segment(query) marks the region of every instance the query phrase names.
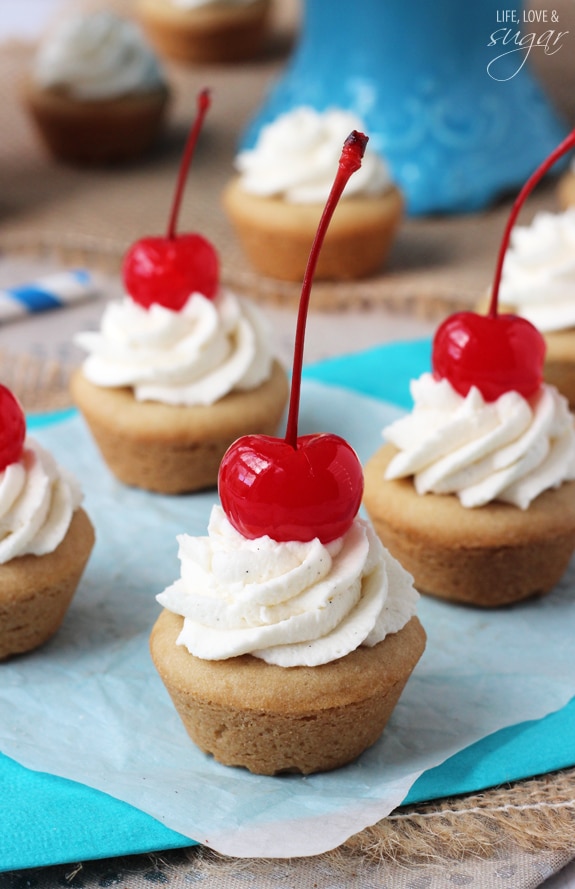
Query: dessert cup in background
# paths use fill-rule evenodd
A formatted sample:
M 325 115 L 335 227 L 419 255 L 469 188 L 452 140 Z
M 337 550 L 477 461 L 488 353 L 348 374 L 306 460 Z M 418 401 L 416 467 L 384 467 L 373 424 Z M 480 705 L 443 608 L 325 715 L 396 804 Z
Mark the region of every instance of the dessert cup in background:
M 370 524 L 357 516 L 363 489 L 363 474 L 358 455 L 344 439 L 332 433 L 297 434 L 305 323 L 316 260 L 336 204 L 350 176 L 360 167 L 367 138 L 354 130 L 346 140 L 306 268 L 298 317 L 289 409 L 285 439 L 252 434 L 236 440 L 224 455 L 217 480 L 221 504 L 213 507 L 206 537 L 178 536 L 181 576 L 157 597 L 163 609 L 150 634 L 151 657 L 190 737 L 203 750 L 225 765 L 244 767 L 257 774 L 311 773 L 333 769 L 351 762 L 378 739 L 425 647 L 426 635 L 416 615 L 418 597 L 410 576 L 382 545 Z
M 552 316 L 555 309 L 543 306 L 549 291 L 547 277 L 536 281 L 535 268 L 539 258 L 546 259 L 555 251 L 547 240 L 536 238 L 538 253 L 529 251 L 530 272 L 507 253 L 512 227 L 527 196 L 551 165 L 575 144 L 574 130 L 532 175 L 517 197 L 502 239 L 488 313 L 461 312 L 447 318 L 439 327 L 433 341 L 432 370 L 412 383 L 413 411 L 383 430 L 387 442 L 365 466 L 365 507 L 382 541 L 413 575 L 418 590 L 441 598 L 484 607 L 507 605 L 551 591 L 562 577 L 575 550 L 575 438 L 574 419 L 565 396 L 543 379 L 546 347 L 543 335 L 527 317 L 497 311 L 504 267 L 517 272 L 513 293 L 519 291 L 518 280 L 528 279 L 531 302 L 540 291 L 542 312 Z
M 243 62 L 256 57 L 260 51 L 266 34 L 272 0 L 138 0 L 137 11 L 143 27 L 160 54 L 169 58 L 183 63 L 202 64 Z
M 363 128 L 354 115 L 339 109 L 318 112 L 305 106 L 285 114 L 263 128 L 255 148 L 240 152 L 236 159 L 238 174 L 227 184 L 222 197 L 224 208 L 251 263 L 261 274 L 278 279 L 297 281 L 303 277 L 310 249 L 338 159 L 339 148 L 348 131 Z M 403 215 L 403 199 L 399 189 L 392 182 L 385 162 L 378 154 L 369 151 L 356 181 L 351 180 L 335 212 L 317 263 L 316 277 L 320 279 L 354 279 L 376 274 L 385 264 Z
M 43 39 L 32 68 L 22 85 L 22 99 L 40 136 L 49 152 L 56 159 L 77 165 L 95 165 L 131 161 L 143 155 L 154 143 L 163 125 L 170 97 L 170 89 L 154 53 L 136 24 L 106 10 L 83 14 L 75 14 L 59 20 Z
M 106 463 L 121 482 L 160 493 L 179 494 L 216 485 L 219 465 L 228 446 L 237 438 L 249 432 L 274 433 L 279 425 L 287 400 L 287 376 L 270 351 L 270 332 L 262 312 L 248 300 L 220 287 L 218 254 L 210 242 L 197 233 L 176 234 L 175 227 L 185 179 L 201 123 L 209 105 L 208 92 L 200 93 L 199 108 L 184 153 L 166 236 L 145 237 L 134 243 L 125 255 L 123 265 L 125 296 L 106 305 L 99 331 L 77 334 L 77 342 L 89 355 L 71 379 L 71 394 L 89 427 Z
M 54 461 L 51 455 L 32 439 L 25 437 L 25 422 L 22 410 L 10 391 L 0 385 L 0 522 L 2 529 L 0 544 L 0 661 L 38 648 L 57 632 L 66 614 L 94 545 L 95 535 L 91 522 L 81 505 L 82 495 L 77 481 Z

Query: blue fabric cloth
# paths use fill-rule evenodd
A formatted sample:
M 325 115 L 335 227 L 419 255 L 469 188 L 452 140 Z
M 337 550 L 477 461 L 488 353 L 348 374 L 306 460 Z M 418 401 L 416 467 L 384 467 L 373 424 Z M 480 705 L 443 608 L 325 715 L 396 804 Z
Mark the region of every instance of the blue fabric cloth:
M 360 352 L 333 357 L 307 366 L 304 370 L 304 377 L 328 384 L 344 387 L 368 396 L 380 399 L 406 409 L 411 407 L 410 381 L 430 369 L 432 344 L 430 338 L 416 340 L 395 342 Z

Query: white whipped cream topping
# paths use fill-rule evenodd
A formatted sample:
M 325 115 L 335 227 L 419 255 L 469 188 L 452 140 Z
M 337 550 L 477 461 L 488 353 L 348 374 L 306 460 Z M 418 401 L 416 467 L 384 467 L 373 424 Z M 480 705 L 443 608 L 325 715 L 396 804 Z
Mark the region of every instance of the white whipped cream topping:
M 411 577 L 384 548 L 370 525 L 358 517 L 343 537 L 324 545 L 317 539 L 307 542 L 277 542 L 266 536 L 251 540 L 245 538 L 232 527 L 220 506 L 213 506 L 207 537 L 178 536 L 181 578 L 156 597 L 162 606 L 184 617 L 184 624 L 177 641 L 197 657 L 208 660 L 219 660 L 249 653 L 270 663 L 286 667 L 302 665 L 315 666 L 341 658 L 361 645 L 372 646 L 401 629 L 415 613 L 419 596 L 413 587 Z
M 495 500 L 508 502 L 524 510 L 543 491 L 560 486 L 565 481 L 575 479 L 575 430 L 566 399 L 552 386 L 544 385 L 529 402 L 516 392 L 507 392 L 494 402 L 486 402 L 477 388 L 473 387 L 465 398 L 458 394 L 447 380 L 437 381 L 428 372 L 411 383 L 414 411 L 384 429 L 383 436 L 400 450 L 387 467 L 386 479 L 413 476 L 417 493 L 456 494 L 464 507 L 477 507 Z
M 192 294 L 181 311 L 174 311 L 155 303 L 146 309 L 127 296 L 121 300 L 109 302 L 103 314 L 100 331 L 80 333 L 75 338 L 75 342 L 90 353 L 83 365 L 83 374 L 95 385 L 106 387 L 132 386 L 136 400 L 143 401 L 151 400 L 176 405 L 211 405 L 231 391 L 253 389 L 270 377 L 273 360 L 269 346 L 269 330 L 261 313 L 254 305 L 226 290 L 221 290 L 215 299 L 210 300 L 198 293 Z
M 121 18 L 108 11 L 100 11 L 92 14 L 77 14 L 62 20 L 41 45 L 35 61 L 34 74 L 36 80 L 43 88 L 64 88 L 70 95 L 83 100 L 101 100 L 154 89 L 166 82 L 155 55 L 135 23 Z
M 53 457 L 32 439 L 27 438 L 20 460 L 7 466 L 0 474 L 0 565 L 18 557 L 29 554 L 40 556 L 54 551 L 66 535 L 74 512 L 82 502 L 82 494 L 78 483 L 75 478 L 56 463 Z
M 195 9 L 201 7 L 214 5 L 221 6 L 246 6 L 256 1 L 254 0 L 169 0 L 172 6 L 182 9 L 187 10 Z
M 246 192 L 264 197 L 281 196 L 284 200 L 295 203 L 325 203 L 331 189 L 345 140 L 352 130 L 364 131 L 364 125 L 353 113 L 337 109 L 319 112 L 305 105 L 279 116 L 275 121 L 262 127 L 256 145 L 251 149 L 239 152 L 234 163 L 241 176 L 241 186 Z M 388 168 L 383 158 L 368 146 L 361 167 L 350 179 L 342 196 L 382 194 L 392 185 Z
M 512 306 L 517 313 L 529 320 L 543 332 L 547 332 L 575 327 L 575 208 L 571 208 L 562 213 L 539 212 L 529 226 L 517 226 L 513 229 L 509 248 L 505 257 L 499 297 L 501 302 Z

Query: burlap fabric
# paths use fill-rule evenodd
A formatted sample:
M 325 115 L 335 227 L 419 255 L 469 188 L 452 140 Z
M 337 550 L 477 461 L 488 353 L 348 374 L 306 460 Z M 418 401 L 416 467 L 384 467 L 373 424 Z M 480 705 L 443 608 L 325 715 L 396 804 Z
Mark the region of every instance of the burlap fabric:
M 213 91 L 213 105 L 197 151 L 181 215 L 180 230 L 201 230 L 220 250 L 225 282 L 261 301 L 294 307 L 300 287 L 258 277 L 247 263 L 219 204 L 219 193 L 231 172 L 237 137 L 288 54 L 297 24 L 292 3 L 278 4 L 274 29 L 262 60 L 232 70 L 215 66 L 198 69 L 166 66 L 174 90 L 169 125 L 160 144 L 148 158 L 128 168 L 81 170 L 54 164 L 47 158 L 20 104 L 17 85 L 31 58 L 31 47 L 13 44 L 0 48 L 3 101 L 0 107 L 0 249 L 7 254 L 45 255 L 115 273 L 127 244 L 143 234 L 164 231 L 178 162 L 199 89 L 208 86 Z M 346 842 L 341 848 L 314 859 L 238 861 L 211 854 L 200 847 L 152 856 L 70 865 L 22 874 L 0 874 L 0 889 L 34 884 L 40 889 L 57 884 L 82 887 L 124 885 L 138 889 L 153 882 L 234 889 L 238 886 L 350 886 L 439 887 L 450 885 L 535 887 L 575 855 L 575 768 L 465 797 L 402 809 Z M 384 309 L 435 319 L 452 310 L 472 306 L 491 280 L 497 246 L 510 207 L 506 201 L 475 216 L 405 221 L 385 274 L 358 284 L 316 284 L 312 310 L 376 311 Z M 29 411 L 68 406 L 67 374 L 60 363 L 7 351 L 0 352 L 0 378 L 18 394 Z M 525 214 L 526 222 L 539 208 L 555 208 L 555 185 L 551 182 L 536 191 Z M 550 72 L 558 87 L 555 98 L 574 119 L 562 70 Z M 123 11 L 129 8 L 128 0 L 117 0 Z

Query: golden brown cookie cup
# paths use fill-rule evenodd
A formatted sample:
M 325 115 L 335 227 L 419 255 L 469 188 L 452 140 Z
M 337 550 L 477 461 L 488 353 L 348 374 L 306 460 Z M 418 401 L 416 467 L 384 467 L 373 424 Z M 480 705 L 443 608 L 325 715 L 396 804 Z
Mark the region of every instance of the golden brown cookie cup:
M 417 617 L 413 617 L 398 633 L 391 634 L 373 648 L 362 647 L 332 663 L 314 667 L 278 667 L 249 655 L 218 661 L 200 660 L 175 643 L 184 619 L 164 609 L 154 626 L 150 640 L 152 658 L 187 732 L 198 747 L 224 765 L 245 767 L 255 774 L 272 775 L 288 772 L 307 774 L 334 769 L 352 761 L 375 742 L 382 732 L 425 646 L 425 633 Z
M 414 578 L 414 584 L 420 592 L 451 601 L 489 608 L 507 605 L 550 592 L 564 574 L 575 549 L 575 482 L 571 481 L 541 494 L 524 511 L 510 504 L 495 502 L 472 509 L 463 507 L 455 495 L 417 494 L 411 478 L 386 480 L 383 475 L 397 449 L 388 444 L 378 450 L 365 465 L 364 505 L 382 542 Z
M 28 652 L 44 644 L 57 632 L 66 614 L 94 545 L 95 536 L 93 527 L 85 511 L 80 508 L 74 512 L 70 526 L 63 540 L 53 552 L 41 556 L 25 555 L 14 559 L 0 566 L 0 660 Z
M 104 388 L 90 383 L 79 369 L 71 378 L 71 393 L 88 426 L 105 462 L 116 477 L 125 484 L 164 494 L 179 494 L 215 486 L 222 457 L 229 446 L 236 438 L 249 433 L 275 434 L 287 402 L 288 386 L 286 375 L 279 363 L 274 362 L 271 377 L 255 389 L 233 392 L 209 406 L 176 406 L 136 400 L 130 388 Z
M 243 249 L 254 268 L 263 275 L 283 280 L 301 282 L 305 272 L 311 248 L 324 205 L 289 203 L 280 198 L 268 198 L 249 194 L 242 188 L 240 178 L 236 177 L 226 187 L 222 195 L 223 205 L 234 227 Z M 316 279 L 342 280 L 363 278 L 379 272 L 387 259 L 403 214 L 404 203 L 401 193 L 395 186 L 382 194 L 371 197 L 349 197 L 338 204 L 327 231 L 318 260 L 315 275 Z
M 161 55 L 180 62 L 195 64 L 224 63 L 236 63 L 255 58 L 261 49 L 267 29 L 271 5 L 270 0 L 256 0 L 252 3 L 234 4 L 222 1 L 190 9 L 182 9 L 162 0 L 139 0 L 137 11 L 142 25 L 150 40 Z

